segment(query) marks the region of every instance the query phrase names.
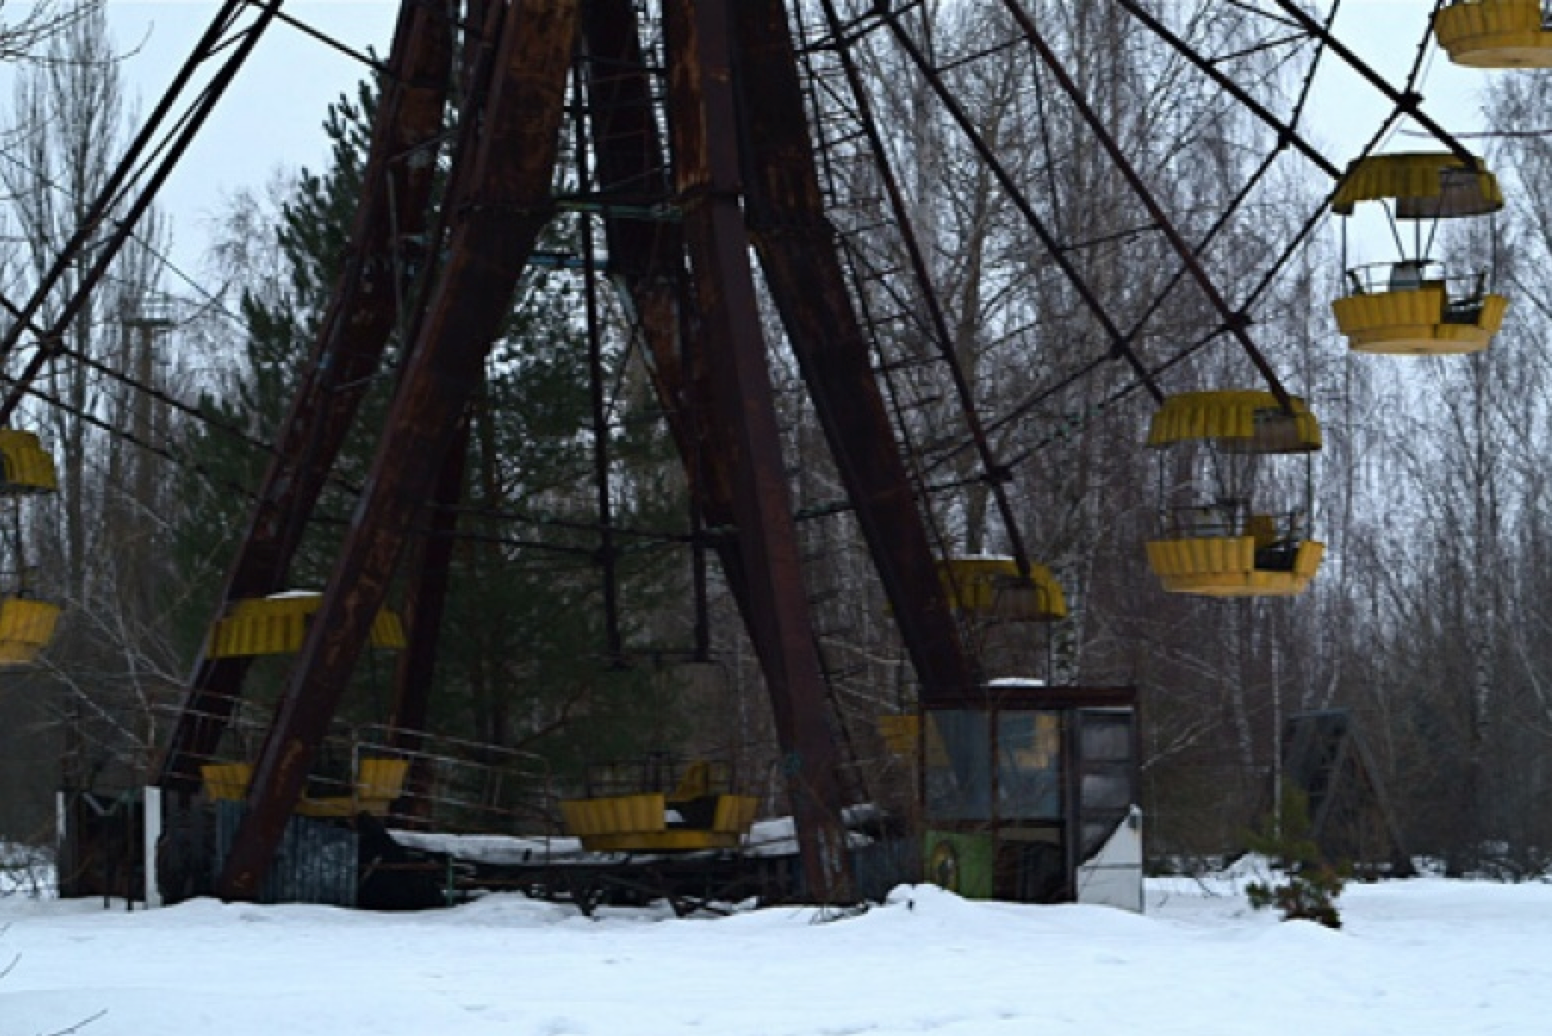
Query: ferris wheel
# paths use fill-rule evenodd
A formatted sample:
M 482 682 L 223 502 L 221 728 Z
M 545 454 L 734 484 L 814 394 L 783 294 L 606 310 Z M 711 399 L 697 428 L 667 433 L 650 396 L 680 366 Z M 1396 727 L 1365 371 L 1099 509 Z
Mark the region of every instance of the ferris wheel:
M 989 675 L 969 633 L 982 621 L 1049 622 L 1068 608 L 1051 569 L 1032 553 L 1029 471 L 1045 447 L 1101 427 L 1143 395 L 1156 404 L 1146 444 L 1159 454 L 1158 529 L 1138 551 L 1166 592 L 1215 597 L 1296 595 L 1316 580 L 1324 546 L 1315 536 L 1309 458 L 1323 442 L 1314 410 L 1287 386 L 1257 315 L 1326 217 L 1374 206 L 1397 231 L 1395 259 L 1336 270 L 1335 325 L 1356 351 L 1442 354 L 1486 349 L 1511 303 L 1482 271 L 1446 255 L 1440 221 L 1486 217 L 1504 202 L 1493 174 L 1425 110 L 1412 83 L 1390 84 L 1332 29 L 1340 3 L 1101 3 L 722 0 L 475 0 L 463 5 L 404 4 L 380 77 L 381 95 L 346 267 L 286 421 L 156 783 L 187 793 L 216 750 L 254 654 L 297 652 L 263 750 L 242 779 L 249 809 L 222 875 L 222 895 L 254 896 L 327 721 L 369 640 L 433 653 L 438 587 L 414 542 L 427 501 L 451 505 L 462 413 L 481 382 L 488 351 L 546 226 L 574 220 L 592 327 L 597 287 L 615 291 L 686 470 L 702 547 L 717 556 L 764 672 L 789 769 L 788 788 L 813 888 L 844 885 L 830 853 L 844 796 L 771 366 L 773 353 L 789 359 L 841 490 L 834 508 L 857 523 L 924 706 L 978 702 Z M 314 598 L 281 597 L 298 540 L 394 331 L 405 354 L 364 493 L 326 589 Z M 1418 15 L 1417 39 L 1475 67 L 1552 66 L 1552 32 L 1541 0 L 1461 0 Z M 1432 139 L 1428 150 L 1329 156 L 1309 136 L 1313 84 L 1333 63 L 1352 70 L 1392 108 L 1379 133 L 1404 118 Z M 236 30 L 237 3 L 218 15 L 201 56 L 251 49 L 278 5 Z M 398 577 L 416 589 L 402 632 L 386 598 Z M 396 715 L 425 715 L 424 688 L 402 687 Z M 601 558 L 612 555 L 607 492 L 600 494 Z M 0 413 L 8 417 L 36 369 L 27 369 Z M 8 354 L 30 327 L 26 313 L 2 348 Z

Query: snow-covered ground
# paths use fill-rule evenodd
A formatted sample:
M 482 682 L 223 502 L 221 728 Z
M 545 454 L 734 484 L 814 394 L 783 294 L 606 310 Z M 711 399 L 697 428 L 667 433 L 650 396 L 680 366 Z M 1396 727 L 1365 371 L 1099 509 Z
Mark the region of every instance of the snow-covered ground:
M 1151 880 L 1145 917 L 1100 907 L 1041 907 L 964 901 L 932 887 L 901 887 L 883 907 L 826 922 L 813 909 L 769 908 L 718 918 L 675 919 L 667 910 L 602 910 L 590 920 L 570 908 L 502 894 L 443 912 L 392 915 L 303 906 L 258 907 L 201 900 L 158 911 L 103 910 L 100 903 L 0 896 L 0 1027 L 2 1036 L 39 1036 L 80 1027 L 87 1036 L 411 1036 L 499 1033 L 505 1036 L 844 1036 L 848 1034 L 1188 1034 L 1192 1036 L 1537 1034 L 1552 1031 L 1552 884 L 1471 883 L 1426 879 L 1349 887 L 1340 901 L 1346 926 L 1337 932 L 1250 909 L 1233 881 Z

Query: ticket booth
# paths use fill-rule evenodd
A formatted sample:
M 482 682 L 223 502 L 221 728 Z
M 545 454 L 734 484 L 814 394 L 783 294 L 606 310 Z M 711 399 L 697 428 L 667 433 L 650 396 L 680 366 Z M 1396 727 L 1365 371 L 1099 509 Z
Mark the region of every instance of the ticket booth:
M 919 728 L 924 819 L 924 861 L 928 879 L 967 897 L 1038 903 L 1075 902 L 1108 904 L 1141 912 L 1143 864 L 1135 696 L 1133 688 L 1048 687 L 1038 681 L 1004 680 L 990 683 L 984 702 L 924 710 Z

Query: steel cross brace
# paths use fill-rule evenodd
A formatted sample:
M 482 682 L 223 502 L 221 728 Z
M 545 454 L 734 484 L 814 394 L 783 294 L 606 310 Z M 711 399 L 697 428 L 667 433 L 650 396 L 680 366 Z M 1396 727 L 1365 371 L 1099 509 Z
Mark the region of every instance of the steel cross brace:
M 1032 17 L 1018 0 L 1003 0 L 1004 6 L 1020 28 L 1025 38 L 1071 101 L 1115 166 L 1144 206 L 1204 295 L 1223 320 L 1223 325 L 1236 339 L 1247 356 L 1260 373 L 1280 405 L 1291 414 L 1292 406 L 1289 396 L 1273 368 L 1246 331 L 1249 315 L 1232 309 L 1206 270 L 1196 252 L 1180 233 L 1052 49 L 1038 30 Z

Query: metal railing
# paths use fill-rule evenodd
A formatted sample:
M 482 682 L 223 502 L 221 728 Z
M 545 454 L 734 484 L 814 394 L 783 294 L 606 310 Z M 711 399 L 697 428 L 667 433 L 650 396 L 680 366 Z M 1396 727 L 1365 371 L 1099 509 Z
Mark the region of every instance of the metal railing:
M 1347 296 L 1415 291 L 1438 286 L 1444 288 L 1447 307 L 1481 306 L 1487 292 L 1488 276 L 1486 271 L 1449 274 L 1441 261 L 1420 259 L 1366 264 L 1346 270 L 1346 292 Z

